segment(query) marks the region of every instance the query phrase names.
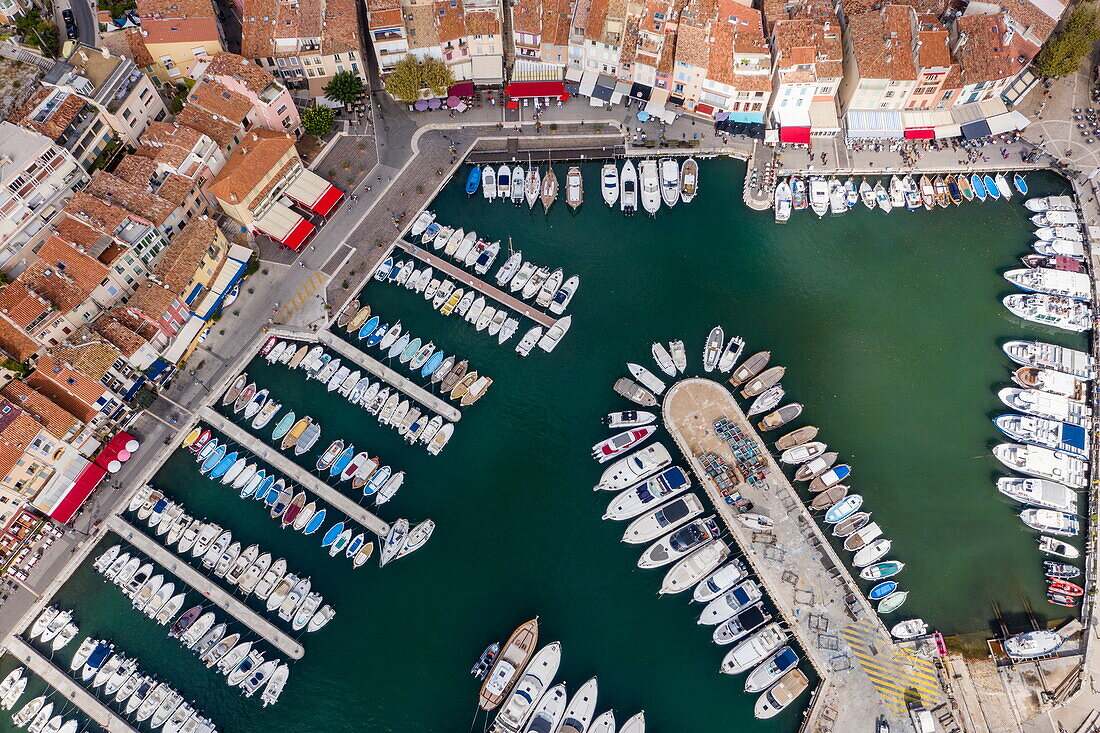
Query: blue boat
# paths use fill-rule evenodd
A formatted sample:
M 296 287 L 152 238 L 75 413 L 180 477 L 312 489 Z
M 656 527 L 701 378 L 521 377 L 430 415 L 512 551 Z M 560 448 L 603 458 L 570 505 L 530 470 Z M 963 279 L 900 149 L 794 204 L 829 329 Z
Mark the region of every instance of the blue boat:
M 1020 418 L 1016 414 L 1003 414 L 997 416 L 993 422 L 998 429 L 1013 440 L 1019 442 L 1057 450 L 1088 460 L 1089 456 L 1089 446 L 1088 435 L 1085 427 L 1048 419 L 1043 423 L 1049 427 L 1042 432 L 1046 441 L 1040 442 L 1035 440 L 1032 435 L 1018 432 L 1009 428 L 1012 423 Z
M 326 509 L 320 509 L 311 519 L 303 530 L 303 534 L 308 535 L 312 534 L 320 528 L 324 521 L 326 513 Z
M 481 179 L 481 170 L 479 166 L 475 165 L 470 172 L 467 179 L 465 189 L 468 196 L 471 196 L 476 193 L 479 187 Z
M 360 329 L 357 335 L 360 340 L 366 338 L 372 334 L 379 324 L 379 316 L 372 316 Z
M 293 410 L 291 411 L 281 419 L 277 424 L 272 434 L 272 439 L 278 441 L 287 434 L 296 421 L 296 416 Z
M 369 496 L 375 494 L 385 483 L 389 478 L 393 469 L 389 466 L 383 466 L 373 473 L 363 488 L 363 496 Z
M 219 444 L 218 439 L 214 438 L 207 443 L 196 455 L 196 462 L 201 463 L 214 452 Z
M 345 469 L 355 455 L 355 449 L 353 445 L 349 445 L 339 456 L 329 469 L 330 476 L 337 476 Z
M 1028 188 L 1022 175 L 1018 173 L 1015 173 L 1013 179 L 1013 184 L 1017 191 L 1022 195 L 1027 195 L 1028 191 Z
M 227 449 L 225 445 L 219 445 L 204 462 L 200 468 L 200 473 L 205 474 L 211 471 L 225 456 Z
M 835 524 L 850 516 L 860 509 L 863 503 L 863 497 L 859 494 L 851 494 L 830 508 L 826 513 L 824 521 L 829 524 Z
M 999 189 L 994 179 L 991 175 L 986 174 L 982 180 L 986 191 L 991 198 L 995 200 L 1000 198 L 1001 196 Z
M 100 642 L 95 648 L 86 660 L 86 665 L 92 669 L 99 669 L 113 650 L 113 646 L 106 642 Z
M 264 502 L 267 506 L 272 506 L 278 498 L 280 494 L 285 491 L 285 484 L 282 479 L 279 479 L 268 491 L 266 495 L 262 497 Z
M 387 281 L 394 281 L 399 274 L 405 263 L 404 261 L 393 264 L 390 272 L 388 276 Z
M 359 534 L 351 541 L 345 551 L 346 556 L 353 559 L 355 555 L 364 543 L 364 538 L 362 534 Z
M 256 493 L 257 488 L 263 484 L 267 477 L 265 469 L 260 469 L 253 478 L 248 481 L 241 490 L 240 495 L 242 499 L 248 498 Z
M 378 281 L 384 281 L 388 279 L 393 266 L 393 258 L 391 257 L 379 264 L 374 277 Z
M 422 377 L 426 378 L 433 374 L 437 368 L 438 369 L 444 358 L 444 351 L 436 351 L 423 366 L 420 373 Z
M 971 186 L 975 194 L 980 201 L 985 201 L 988 195 L 980 175 L 974 173 L 971 177 Z
M 254 498 L 257 500 L 262 500 L 267 494 L 276 479 L 274 475 L 266 477 L 257 488 L 254 494 Z
M 421 236 L 421 240 L 424 244 L 434 240 L 441 228 L 439 224 L 433 221 L 433 222 L 427 226 Z
M 345 526 L 343 522 L 338 522 L 330 528 L 323 538 L 321 544 L 322 547 L 327 547 L 331 545 L 344 530 Z
M 367 345 L 372 347 L 378 344 L 384 337 L 391 324 L 385 323 L 378 327 L 372 335 L 367 339 Z
M 891 581 L 885 581 L 874 586 L 869 592 L 868 596 L 870 600 L 879 600 L 893 593 L 898 587 L 898 583 Z
M 217 479 L 224 475 L 236 461 L 239 455 L 235 451 L 225 456 L 214 468 L 210 474 L 210 478 Z

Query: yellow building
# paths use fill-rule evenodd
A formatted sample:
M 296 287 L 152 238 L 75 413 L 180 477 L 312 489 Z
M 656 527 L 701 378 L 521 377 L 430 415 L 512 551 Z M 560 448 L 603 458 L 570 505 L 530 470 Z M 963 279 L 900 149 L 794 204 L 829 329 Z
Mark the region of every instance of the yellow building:
M 162 81 L 172 83 L 182 81 L 198 57 L 211 55 L 224 51 L 219 32 L 216 13 L 211 0 L 138 0 L 138 13 L 141 18 L 141 31 L 142 39 L 152 61 L 151 71 Z

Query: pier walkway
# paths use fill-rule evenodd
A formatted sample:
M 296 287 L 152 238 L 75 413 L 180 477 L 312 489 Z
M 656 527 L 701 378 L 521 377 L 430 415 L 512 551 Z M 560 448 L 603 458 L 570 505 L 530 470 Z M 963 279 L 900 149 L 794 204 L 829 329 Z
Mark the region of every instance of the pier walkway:
M 65 702 L 76 705 L 81 711 L 109 733 L 138 733 L 135 729 L 113 711 L 105 706 L 61 669 L 55 665 L 20 637 L 13 635 L 5 641 L 7 652 L 65 697 Z M 53 699 L 56 714 L 59 700 Z
M 397 372 L 329 331 L 320 331 L 317 336 L 322 344 L 339 353 L 343 359 L 349 360 L 426 407 L 450 422 L 458 422 L 461 418 L 461 410 L 441 397 L 425 389 L 407 377 Z
M 716 381 L 696 378 L 675 383 L 666 394 L 662 408 L 665 424 L 730 532 L 822 680 L 813 711 L 828 710 L 832 730 L 870 730 L 878 714 L 885 714 L 903 729 L 907 702 L 919 702 L 931 708 L 942 702 L 943 694 L 932 662 L 895 646 L 885 627 L 854 581 L 729 391 Z M 761 448 L 770 468 L 765 482 L 752 486 L 741 482 L 736 488 L 755 505 L 754 511 L 768 515 L 776 521 L 770 532 L 753 531 L 737 520 L 737 509 L 726 501 L 697 458 L 703 453 L 714 453 L 735 469 L 732 451 L 714 432 L 713 423 L 721 417 L 727 417 Z
M 538 309 L 531 304 L 520 300 L 494 286 L 489 284 L 455 265 L 432 254 L 423 248 L 413 244 L 404 239 L 398 239 L 396 245 L 436 270 L 445 273 L 448 277 L 476 290 L 503 305 L 516 314 L 524 316 L 547 328 L 556 323 L 556 319 Z
M 180 557 L 118 515 L 113 515 L 107 522 L 108 528 L 127 542 L 133 545 L 160 565 L 191 586 L 203 596 L 231 615 L 282 653 L 293 659 L 301 659 L 304 655 L 304 648 L 301 644 L 223 589 L 213 580 L 196 570 Z
M 294 481 L 310 491 L 348 517 L 381 538 L 388 537 L 390 527 L 387 522 L 360 506 L 355 501 L 288 459 L 279 452 L 248 433 L 209 407 L 202 409 L 200 418 L 262 460 L 281 472 Z

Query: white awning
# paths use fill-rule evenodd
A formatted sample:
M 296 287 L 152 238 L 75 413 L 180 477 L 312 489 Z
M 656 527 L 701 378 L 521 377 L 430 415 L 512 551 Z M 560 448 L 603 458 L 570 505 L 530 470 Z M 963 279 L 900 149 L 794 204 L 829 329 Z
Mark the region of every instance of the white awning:
M 1016 110 L 988 118 L 986 121 L 989 126 L 991 135 L 994 135 L 1018 130 L 1022 130 L 1028 126 L 1030 122 L 1026 117 Z
M 961 129 L 961 125 L 954 123 L 943 125 L 936 125 L 934 128 L 934 133 L 936 138 L 943 138 L 958 137 L 962 135 Z
M 285 240 L 304 219 L 298 214 L 283 204 L 275 202 L 268 209 L 263 216 L 253 221 L 254 228 L 281 242 Z
M 293 180 L 285 190 L 285 193 L 295 200 L 311 209 L 331 188 L 330 184 L 315 173 L 308 169 L 303 169 L 298 177 Z
M 904 128 L 900 111 L 896 110 L 849 110 L 846 115 L 847 137 L 856 139 L 863 138 L 897 139 L 904 136 Z
M 161 357 L 166 361 L 175 364 L 186 354 L 192 344 L 209 324 L 203 319 L 193 314 L 176 335 L 173 341 L 165 350 Z
M 772 110 L 773 117 L 778 125 L 785 127 L 811 127 L 810 114 L 809 106 L 785 107 L 775 106 Z
M 472 80 L 477 83 L 498 83 L 503 81 L 503 58 L 499 55 L 494 55 L 490 56 L 484 55 L 482 56 L 474 56 L 472 59 Z
M 587 97 L 591 97 L 599 76 L 598 72 L 591 70 L 585 70 L 580 78 L 579 94 Z

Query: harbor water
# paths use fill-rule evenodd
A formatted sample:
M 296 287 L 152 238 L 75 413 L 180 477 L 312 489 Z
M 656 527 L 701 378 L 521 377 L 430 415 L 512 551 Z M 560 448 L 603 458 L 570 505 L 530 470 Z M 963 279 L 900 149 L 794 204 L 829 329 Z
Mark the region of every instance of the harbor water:
M 495 381 L 485 397 L 464 412 L 449 446 L 434 458 L 298 372 L 254 361 L 248 372 L 287 406 L 320 422 L 323 437 L 301 463 L 309 466 L 333 439 L 342 438 L 408 474 L 398 496 L 375 512 L 388 520 L 433 518 L 438 528 L 425 548 L 380 570 L 373 561 L 360 570 L 320 549 L 321 533 L 308 537 L 278 528 L 261 505 L 201 476 L 189 453 L 173 456 L 153 484 L 249 543 L 287 558 L 290 569 L 307 575 L 338 613 L 329 626 L 302 639 L 307 655 L 293 665 L 285 693 L 273 709 L 241 698 L 154 624 L 131 610 L 119 591 L 84 566 L 62 590 L 58 602 L 76 610 L 82 633 L 105 635 L 192 699 L 225 731 L 473 731 L 478 685 L 466 673 L 484 646 L 535 615 L 542 617 L 541 642 L 562 641 L 562 671 L 571 692 L 592 675 L 600 677 L 599 711 L 613 706 L 620 722 L 644 707 L 651 732 L 677 733 L 695 730 L 794 731 L 809 696 L 774 721 L 755 721 L 742 679 L 717 673 L 723 653 L 696 622 L 699 607 L 683 596 L 657 597 L 663 573 L 636 569 L 639 547 L 619 543 L 624 524 L 600 520 L 611 495 L 590 490 L 601 470 L 589 457 L 590 446 L 607 435 L 598 418 L 627 405 L 610 390 L 630 360 L 652 367 L 649 343 L 681 338 L 688 347 L 689 373 L 699 373 L 702 342 L 715 323 L 747 339 L 746 355 L 766 348 L 788 370 L 784 382 L 789 398 L 805 404 L 803 419 L 855 470 L 848 484 L 861 493 L 906 568 L 898 579 L 911 596 L 896 620 L 919 615 L 947 634 L 990 630 L 995 608 L 1016 624 L 1029 603 L 1043 620 L 1065 614 L 1046 603 L 1036 536 L 1015 517 L 1019 509 L 997 494 L 993 480 L 1003 473 L 990 451 L 999 435 L 989 419 L 1003 411 L 995 390 L 1009 381 L 1011 364 L 998 347 L 1006 338 L 1039 338 L 1083 349 L 1084 338 L 1023 323 L 1004 310 L 999 299 L 1014 290 L 1000 275 L 1029 250 L 1032 228 L 1019 198 L 923 212 L 854 210 L 836 219 L 797 211 L 785 226 L 741 205 L 742 164 L 726 160 L 701 163 L 701 191 L 693 203 L 628 219 L 599 200 L 599 164 L 584 164 L 586 203 L 574 214 L 559 200 L 548 215 L 464 195 L 465 170 L 433 203 L 440 222 L 475 230 L 485 239 L 522 249 L 525 258 L 581 276 L 571 330 L 555 352 L 519 359 L 512 349 L 529 324 L 504 348 L 457 317 L 441 317 L 422 297 L 397 285 L 371 282 L 361 297 L 382 317 L 462 358 Z M 1032 196 L 1064 192 L 1064 181 L 1045 174 L 1031 174 Z M 76 643 L 57 656 L 66 666 Z

